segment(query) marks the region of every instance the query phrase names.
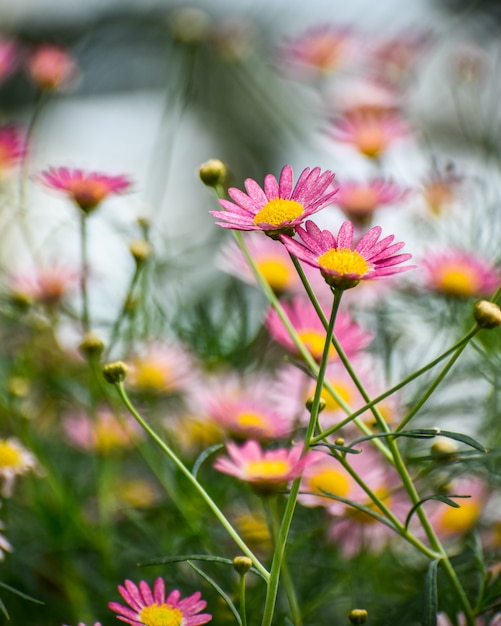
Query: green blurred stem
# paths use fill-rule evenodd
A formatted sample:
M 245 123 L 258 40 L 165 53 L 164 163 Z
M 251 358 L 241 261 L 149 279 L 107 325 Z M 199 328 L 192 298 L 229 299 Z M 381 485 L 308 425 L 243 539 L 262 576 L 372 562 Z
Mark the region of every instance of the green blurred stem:
M 89 266 L 88 265 L 88 256 L 87 245 L 88 241 L 87 226 L 87 214 L 81 211 L 80 218 L 80 240 L 81 266 L 80 287 L 82 303 L 82 316 L 81 320 L 83 332 L 86 333 L 90 331 L 90 322 L 88 296 L 87 282 Z
M 117 383 L 115 386 L 121 399 L 126 407 L 142 427 L 172 461 L 195 488 L 203 499 L 208 505 L 222 525 L 244 554 L 252 560 L 253 564 L 259 571 L 267 582 L 270 578 L 270 574 L 241 538 L 216 504 L 198 481 L 174 452 L 156 433 L 146 422 L 136 410 L 130 401 L 124 387 L 123 383 Z
M 242 620 L 242 626 L 247 626 L 246 607 L 246 573 L 239 575 L 239 581 L 240 603 L 240 613 Z
M 270 577 L 263 615 L 262 626 L 271 626 L 274 612 L 288 535 L 293 518 L 301 481 L 300 477 L 294 480 L 290 490 L 281 524 L 278 533 L 270 571 Z M 342 295 L 342 291 L 336 291 L 334 295 L 331 316 L 329 322 L 313 400 L 309 422 L 303 445 L 303 456 L 308 451 L 309 443 L 317 423 L 321 395 L 335 321 Z

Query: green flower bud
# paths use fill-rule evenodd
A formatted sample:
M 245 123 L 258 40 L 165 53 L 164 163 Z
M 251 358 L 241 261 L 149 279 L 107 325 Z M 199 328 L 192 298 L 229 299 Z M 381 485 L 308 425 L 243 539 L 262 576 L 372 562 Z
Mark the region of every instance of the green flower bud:
M 102 340 L 97 336 L 90 332 L 85 334 L 82 341 L 78 347 L 79 351 L 84 357 L 88 358 L 101 355 L 104 349 L 104 344 Z
M 128 369 L 127 365 L 121 361 L 116 361 L 105 364 L 102 371 L 105 379 L 108 383 L 112 384 L 116 384 L 124 381 L 127 375 Z
M 233 566 L 236 571 L 241 575 L 246 574 L 250 569 L 252 565 L 252 561 L 249 557 L 245 556 L 238 556 L 233 559 Z
M 368 612 L 364 609 L 353 609 L 348 613 L 348 617 L 351 623 L 355 625 L 359 625 L 363 624 L 367 621 L 368 617 Z
M 320 397 L 319 402 L 318 409 L 319 413 L 323 411 L 325 408 L 327 404 L 324 398 Z M 311 412 L 313 405 L 313 401 L 314 399 L 315 398 L 311 397 L 306 400 L 305 407 L 306 405 L 307 410 Z
M 485 329 L 491 329 L 501 325 L 501 310 L 499 306 L 493 302 L 485 300 L 480 300 L 475 303 L 473 309 L 473 315 L 478 326 Z
M 199 169 L 199 174 L 200 178 L 205 185 L 212 187 L 222 184 L 225 181 L 227 173 L 227 169 L 224 163 L 218 159 L 210 159 L 210 160 L 202 164 Z

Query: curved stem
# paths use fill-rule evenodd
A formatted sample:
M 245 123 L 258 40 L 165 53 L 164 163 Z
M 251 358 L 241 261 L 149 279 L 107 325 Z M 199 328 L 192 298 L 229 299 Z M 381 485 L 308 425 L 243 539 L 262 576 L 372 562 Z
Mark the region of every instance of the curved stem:
M 244 554 L 250 558 L 255 566 L 263 576 L 266 581 L 270 579 L 270 574 L 248 547 L 238 534 L 219 508 L 203 487 L 169 446 L 161 439 L 136 410 L 130 401 L 124 387 L 123 383 L 117 383 L 115 386 L 122 401 L 129 411 L 148 434 L 174 463 L 181 472 L 195 488 L 203 499 L 208 505 L 222 525 Z
M 87 286 L 88 270 L 87 237 L 87 216 L 82 210 L 80 217 L 80 241 L 81 263 L 81 268 L 80 285 L 82 304 L 82 314 L 81 319 L 83 331 L 85 333 L 90 331 L 90 321 Z

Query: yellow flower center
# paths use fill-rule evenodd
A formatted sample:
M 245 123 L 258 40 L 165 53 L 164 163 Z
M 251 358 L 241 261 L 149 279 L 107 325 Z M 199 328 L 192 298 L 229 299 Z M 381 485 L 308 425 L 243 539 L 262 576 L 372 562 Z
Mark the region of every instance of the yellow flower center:
M 108 421 L 97 422 L 94 433 L 96 449 L 100 452 L 104 454 L 108 453 L 118 448 L 119 449 L 127 446 L 130 442 L 129 435 L 121 428 L 119 424 Z
M 319 36 L 310 42 L 304 51 L 304 57 L 306 61 L 320 70 L 326 72 L 334 70 L 338 64 L 341 55 L 342 47 L 342 41 L 335 38 L 329 35 Z
M 339 275 L 345 275 L 349 274 L 354 275 L 363 276 L 369 271 L 370 267 L 366 260 L 359 252 L 350 250 L 349 248 L 332 248 L 317 258 L 318 263 L 327 270 L 335 272 Z
M 472 528 L 476 522 L 480 514 L 481 508 L 479 502 L 471 501 L 466 501 L 461 504 L 459 508 L 455 508 L 447 506 L 444 511 L 441 518 L 441 526 L 446 532 L 455 533 L 462 533 L 466 532 Z
M 353 507 L 348 509 L 347 514 L 361 524 L 366 525 L 378 522 L 374 517 L 363 511 Z M 390 495 L 387 490 L 383 488 L 374 490 L 375 495 L 386 505 L 390 507 Z M 382 514 L 380 508 L 373 501 L 361 502 L 364 506 L 378 514 Z
M 465 266 L 458 265 L 444 268 L 438 275 L 437 283 L 441 290 L 448 295 L 460 297 L 469 297 L 475 295 L 479 287 L 478 277 L 473 269 Z
M 18 468 L 22 466 L 22 455 L 20 450 L 7 441 L 0 441 L 0 468 Z
M 357 129 L 353 138 L 353 142 L 359 152 L 370 158 L 377 158 L 386 148 L 388 143 L 388 139 L 382 127 L 374 124 L 368 124 Z
M 274 460 L 262 459 L 260 460 L 252 461 L 247 464 L 247 473 L 250 478 L 261 478 L 267 480 L 282 480 L 290 472 L 290 464 L 285 460 Z
M 156 362 L 150 362 L 142 361 L 137 363 L 134 369 L 134 373 L 131 379 L 136 387 L 141 389 L 153 391 L 159 391 L 164 389 L 168 386 L 166 383 L 166 374 L 165 367 L 160 367 Z
M 263 223 L 275 226 L 280 226 L 293 220 L 303 214 L 304 208 L 301 204 L 293 200 L 279 198 L 275 198 L 268 201 L 256 214 L 253 221 L 256 226 Z
M 324 496 L 330 494 L 346 497 L 350 491 L 350 482 L 347 476 L 336 470 L 332 469 L 326 469 L 307 479 L 307 490 Z
M 82 179 L 78 179 L 71 181 L 68 185 L 68 189 L 77 204 L 84 210 L 88 210 L 96 207 L 109 193 L 109 188 L 104 182 L 96 180 Z
M 259 270 L 272 289 L 277 292 L 283 291 L 289 287 L 293 280 L 293 273 L 286 263 L 284 259 L 269 257 L 271 258 L 264 258 L 257 262 L 256 264 Z
M 345 401 L 348 405 L 352 403 L 353 399 L 353 394 L 352 390 L 345 384 L 341 382 L 337 382 L 329 379 L 329 382 L 334 391 L 337 393 L 341 400 Z M 322 396 L 326 402 L 325 410 L 330 411 L 334 411 L 339 409 L 340 405 L 338 401 L 330 393 L 329 394 L 325 388 L 322 393 Z
M 170 605 L 154 603 L 145 607 L 140 611 L 139 616 L 142 624 L 146 626 L 181 626 L 183 619 L 183 614 L 179 609 L 174 608 Z
M 265 418 L 261 415 L 256 413 L 247 412 L 243 412 L 236 417 L 236 421 L 238 425 L 244 428 L 253 428 L 257 427 L 262 429 L 267 426 Z
M 326 335 L 314 330 L 305 330 L 298 332 L 298 336 L 311 354 L 316 359 L 320 359 L 322 355 L 325 343 Z M 329 351 L 329 358 L 334 358 L 337 354 L 334 347 L 331 344 Z

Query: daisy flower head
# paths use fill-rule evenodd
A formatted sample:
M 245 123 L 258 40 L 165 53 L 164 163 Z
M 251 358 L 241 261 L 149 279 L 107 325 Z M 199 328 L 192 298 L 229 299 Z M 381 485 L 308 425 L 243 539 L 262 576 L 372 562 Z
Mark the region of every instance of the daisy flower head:
M 50 307 L 59 303 L 62 299 L 75 290 L 78 285 L 79 275 L 79 271 L 64 266 L 60 264 L 48 264 L 29 271 L 17 273 L 12 276 L 10 282 L 10 291 L 13 299 L 22 302 L 28 302 L 32 301 Z
M 19 57 L 19 47 L 16 41 L 12 39 L 0 38 L 0 83 L 4 82 L 13 72 L 17 65 Z
M 280 238 L 291 254 L 308 264 L 319 269 L 327 283 L 333 288 L 343 290 L 353 288 L 362 280 L 377 279 L 412 269 L 416 266 L 401 266 L 400 264 L 410 259 L 411 254 L 396 254 L 406 243 L 392 243 L 395 236 L 391 235 L 379 240 L 382 230 L 380 226 L 374 226 L 362 236 L 355 245 L 353 241 L 354 229 L 352 222 L 346 221 L 342 224 L 336 237 L 329 230 L 321 230 L 313 221 L 308 220 L 304 228 L 298 226 L 297 231 L 303 243 L 283 234 Z
M 17 165 L 24 156 L 26 152 L 26 147 L 24 138 L 20 130 L 10 125 L 2 125 L 0 128 L 0 173 Z
M 130 188 L 131 183 L 127 176 L 121 175 L 112 176 L 97 172 L 85 172 L 80 169 L 72 169 L 64 167 L 56 168 L 52 167 L 41 173 L 39 179 L 41 183 L 50 188 L 65 192 L 68 196 L 85 214 L 89 214 L 96 209 L 105 198 L 112 194 L 118 194 Z
M 410 133 L 408 126 L 399 118 L 393 115 L 365 114 L 356 112 L 334 121 L 329 133 L 334 140 L 352 145 L 359 153 L 371 159 L 379 159 L 395 141 Z
M 155 394 L 172 394 L 183 393 L 189 389 L 195 379 L 194 363 L 192 357 L 181 344 L 158 344 L 147 345 L 130 359 L 127 380 L 127 384 L 137 392 Z
M 366 182 L 348 181 L 342 184 L 336 197 L 335 203 L 343 212 L 348 219 L 358 226 L 363 226 L 370 222 L 373 215 L 376 210 L 381 207 L 396 203 L 403 199 L 408 192 L 393 182 L 380 179 L 374 179 Z
M 15 438 L 8 438 L 4 439 L 0 439 L 0 477 L 3 481 L 2 490 L 2 495 L 9 498 L 12 495 L 15 479 L 31 470 L 35 470 L 39 467 L 35 456 Z
M 77 73 L 77 66 L 73 57 L 67 52 L 58 46 L 50 45 L 42 45 L 32 52 L 27 61 L 27 67 L 28 73 L 33 82 L 41 89 L 47 91 L 53 91 L 67 86 L 75 77 Z
M 210 211 L 211 214 L 219 220 L 216 224 L 224 228 L 246 231 L 261 231 L 273 238 L 278 238 L 281 233 L 293 234 L 296 226 L 309 216 L 330 204 L 338 189 L 332 187 L 335 174 L 328 170 L 322 173 L 319 167 L 313 169 L 307 168 L 303 170 L 298 180 L 294 185 L 293 169 L 287 164 L 282 170 L 279 180 L 270 174 L 265 177 L 263 189 L 254 179 L 246 179 L 245 184 L 246 193 L 236 188 L 229 188 L 228 193 L 234 202 L 223 199 L 218 200 L 225 211 Z
M 117 614 L 118 619 L 133 626 L 159 626 L 163 625 L 174 626 L 199 626 L 208 622 L 213 618 L 209 613 L 201 613 L 205 608 L 207 603 L 201 599 L 201 592 L 196 592 L 190 596 L 183 599 L 179 590 L 173 590 L 166 596 L 165 584 L 162 578 L 157 578 L 152 590 L 146 581 L 140 581 L 138 585 L 129 580 L 125 581 L 123 586 L 119 584 L 118 589 L 128 606 L 113 602 L 108 603 L 108 607 Z
M 460 298 L 487 296 L 493 293 L 501 283 L 501 272 L 490 262 L 473 253 L 454 249 L 428 253 L 422 260 L 423 277 L 425 286 L 430 290 L 448 296 Z
M 286 487 L 288 482 L 297 478 L 301 475 L 309 458 L 309 453 L 302 456 L 302 446 L 295 446 L 289 449 L 281 448 L 264 451 L 256 440 L 249 440 L 240 447 L 230 442 L 226 445 L 229 457 L 219 457 L 214 464 L 214 468 L 219 471 L 233 476 L 250 484 L 256 492 L 262 495 L 267 495 L 283 491 Z
M 326 331 L 313 306 L 305 297 L 297 296 L 290 302 L 283 302 L 282 307 L 292 325 L 302 341 L 315 359 L 319 360 L 322 356 L 326 335 Z M 334 333 L 347 355 L 353 356 L 366 347 L 372 339 L 372 335 L 364 330 L 345 311 L 340 311 L 335 320 Z M 270 307 L 265 320 L 265 324 L 272 338 L 293 353 L 297 353 L 297 349 L 288 332 L 275 310 Z M 329 359 L 337 359 L 337 354 L 333 345 L 329 354 Z

